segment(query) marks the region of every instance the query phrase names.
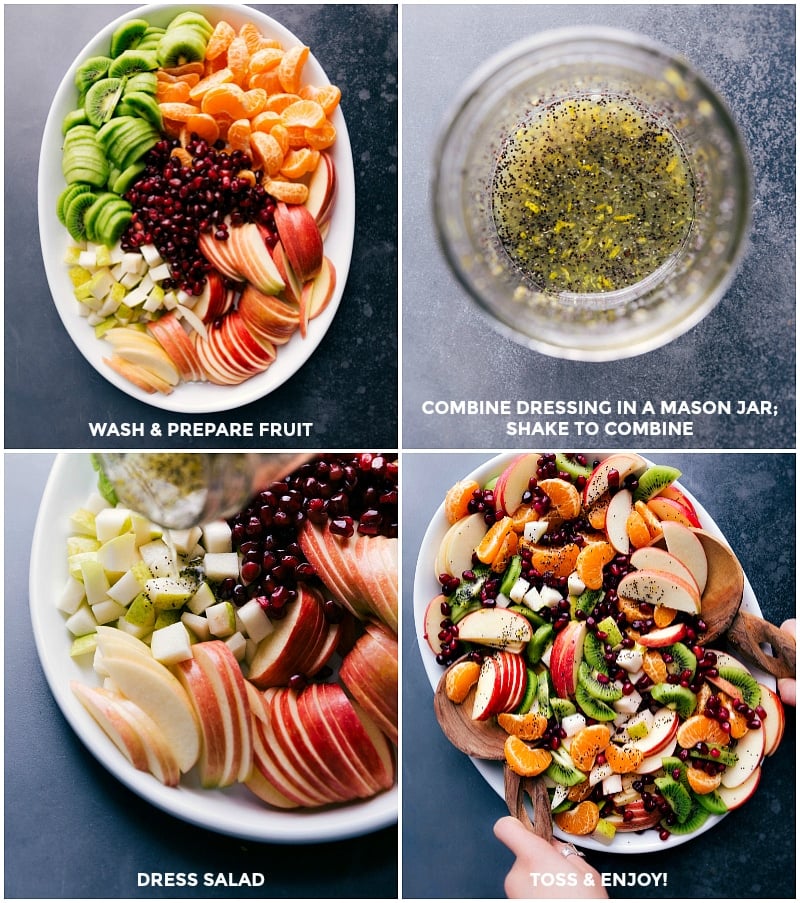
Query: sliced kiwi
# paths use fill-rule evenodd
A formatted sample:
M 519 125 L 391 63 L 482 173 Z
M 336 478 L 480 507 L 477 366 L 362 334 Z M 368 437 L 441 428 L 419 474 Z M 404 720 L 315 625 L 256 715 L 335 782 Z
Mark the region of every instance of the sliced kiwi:
M 499 590 L 503 595 L 508 596 L 521 574 L 522 568 L 522 561 L 520 555 L 513 555 L 505 572 Z
M 125 78 L 143 72 L 152 72 L 158 68 L 158 59 L 156 53 L 152 51 L 126 50 L 113 60 L 108 70 L 108 77 Z
M 583 652 L 584 659 L 588 665 L 596 671 L 608 675 L 609 671 L 608 663 L 605 660 L 605 654 L 604 643 L 593 633 L 587 631 L 584 641 Z
M 71 129 L 77 125 L 81 125 L 88 124 L 89 121 L 85 109 L 81 107 L 67 113 L 62 122 L 62 135 L 66 135 Z
M 574 696 L 579 707 L 583 712 L 587 716 L 601 722 L 613 721 L 617 716 L 616 711 L 604 702 L 594 698 L 589 693 L 583 685 L 579 683 Z
M 155 96 L 158 88 L 158 79 L 155 72 L 138 72 L 127 78 L 125 86 L 124 96 L 135 91 L 140 91 L 150 95 Z
M 207 18 L 203 14 L 189 10 L 178 14 L 172 19 L 167 27 L 167 32 L 180 26 L 188 26 L 194 28 L 208 40 L 213 32 L 214 28 Z
M 143 19 L 131 19 L 124 23 L 118 28 L 114 32 L 111 39 L 110 52 L 112 57 L 117 57 L 125 51 L 138 47 L 150 27 L 149 23 Z
M 74 81 L 79 95 L 84 95 L 90 86 L 101 79 L 105 77 L 112 60 L 106 56 L 94 56 L 87 59 L 76 68 L 75 72 Z
M 160 27 L 151 25 L 146 31 L 138 45 L 138 50 L 157 51 L 159 41 L 165 32 L 165 29 Z
M 529 664 L 534 665 L 539 663 L 548 645 L 552 642 L 554 634 L 554 629 L 552 625 L 548 623 L 544 623 L 535 630 L 533 635 L 526 647 L 525 655 Z
M 578 596 L 573 598 L 571 606 L 571 615 L 574 620 L 577 613 L 582 611 L 586 616 L 590 615 L 598 603 L 603 599 L 605 594 L 603 590 L 596 590 L 586 589 Z
M 550 707 L 553 714 L 559 721 L 568 716 L 576 713 L 577 709 L 571 700 L 558 697 L 551 697 L 549 700 Z
M 108 121 L 112 116 L 123 91 L 124 83 L 121 78 L 112 78 L 108 77 L 95 82 L 87 91 L 85 103 L 85 109 L 90 123 L 98 127 Z
M 586 661 L 582 661 L 579 666 L 578 675 L 579 686 L 582 686 L 590 696 L 597 700 L 604 702 L 613 702 L 621 698 L 623 694 L 621 688 L 617 683 L 610 681 L 603 682 L 594 674 Z
M 710 813 L 705 809 L 694 799 L 690 799 L 690 809 L 684 821 L 679 820 L 674 824 L 669 824 L 667 820 L 663 819 L 660 824 L 662 828 L 666 829 L 669 833 L 677 835 L 687 835 L 695 832 L 704 824 Z
M 171 68 L 191 62 L 196 62 L 204 59 L 207 40 L 194 28 L 190 25 L 179 25 L 174 28 L 168 28 L 164 35 L 160 39 L 157 52 L 158 62 L 162 68 Z
M 668 775 L 654 779 L 654 784 L 661 794 L 667 801 L 675 814 L 679 823 L 683 824 L 689 816 L 693 807 L 693 803 L 691 795 L 680 782 Z
M 687 774 L 687 764 L 677 756 L 666 756 L 662 758 L 662 767 L 667 776 L 669 776 L 678 781 L 688 792 L 692 793 Z
M 70 203 L 78 194 L 90 192 L 92 190 L 92 186 L 86 183 L 74 182 L 67 185 L 62 191 L 57 199 L 56 210 L 59 221 L 66 226 L 66 212 Z
M 555 464 L 559 473 L 565 473 L 574 478 L 583 477 L 588 478 L 592 472 L 591 466 L 582 464 L 573 457 L 564 453 L 556 453 Z
M 671 684 L 667 682 L 652 685 L 650 692 L 653 699 L 660 703 L 677 712 L 680 717 L 684 719 L 692 715 L 697 707 L 697 698 L 695 693 L 689 689 L 678 684 Z
M 548 777 L 556 783 L 569 787 L 575 786 L 586 780 L 586 775 L 578 769 L 575 766 L 568 757 L 558 750 L 552 752 L 552 759 L 550 764 L 544 773 Z
M 97 196 L 93 191 L 83 192 L 76 195 L 65 209 L 64 213 L 65 217 L 65 225 L 71 237 L 76 241 L 80 241 L 86 237 L 86 229 L 84 219 L 86 211 L 96 202 Z
M 150 94 L 140 91 L 135 91 L 124 95 L 124 103 L 134 111 L 134 113 L 147 121 L 157 129 L 161 130 L 163 126 L 163 119 L 160 107 L 155 98 Z
M 113 192 L 121 196 L 125 195 L 128 191 L 136 182 L 147 166 L 141 161 L 133 164 L 124 171 L 119 173 L 112 182 L 109 178 L 109 184 Z
M 728 807 L 718 792 L 715 790 L 705 794 L 693 794 L 694 803 L 710 814 L 723 814 L 728 811 Z
M 549 671 L 545 669 L 539 672 L 537 676 L 537 698 L 538 708 L 541 714 L 549 720 L 552 716 L 552 711 L 550 705 L 550 697 L 553 692 Z
M 514 611 L 524 616 L 535 627 L 541 626 L 547 622 L 537 613 L 524 604 L 512 604 L 508 606 L 508 610 Z
M 742 700 L 751 708 L 754 708 L 760 704 L 761 700 L 761 691 L 758 682 L 748 673 L 738 668 L 732 666 L 724 665 L 718 667 L 718 676 L 736 687 L 740 691 Z
M 684 644 L 679 642 L 673 644 L 665 649 L 673 658 L 673 662 L 668 666 L 668 670 L 674 674 L 680 674 L 684 671 L 691 672 L 690 680 L 694 677 L 697 666 L 697 659 L 694 653 Z
M 538 676 L 531 668 L 527 668 L 526 687 L 521 701 L 515 711 L 518 714 L 524 714 L 530 711 L 537 698 L 538 686 Z
M 672 466 L 666 465 L 651 465 L 638 479 L 638 484 L 633 494 L 634 501 L 647 501 L 681 477 L 681 472 Z
M 606 634 L 606 638 L 603 642 L 607 643 L 613 648 L 622 643 L 623 636 L 613 617 L 609 615 L 601 620 L 597 625 L 597 630 Z
M 713 747 L 716 751 L 716 755 L 712 755 L 710 751 L 706 754 L 696 749 L 689 750 L 691 759 L 701 759 L 707 761 L 712 761 L 721 763 L 727 766 L 732 766 L 738 763 L 739 757 L 734 750 L 727 747 Z

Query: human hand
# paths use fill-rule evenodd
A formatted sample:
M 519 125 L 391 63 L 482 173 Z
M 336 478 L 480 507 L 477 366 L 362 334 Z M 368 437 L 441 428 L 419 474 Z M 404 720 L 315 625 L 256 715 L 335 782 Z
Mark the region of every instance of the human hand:
M 796 678 L 783 678 L 778 681 L 778 692 L 783 702 L 794 707 L 796 704 Z M 788 619 L 781 624 L 781 629 L 795 636 L 796 634 L 796 619 Z
M 579 898 L 588 899 L 604 899 L 608 897 L 599 874 L 572 846 L 555 839 L 550 843 L 526 829 L 517 818 L 506 816 L 497 821 L 494 828 L 495 835 L 517 858 L 505 879 L 504 888 L 507 897 L 529 899 Z

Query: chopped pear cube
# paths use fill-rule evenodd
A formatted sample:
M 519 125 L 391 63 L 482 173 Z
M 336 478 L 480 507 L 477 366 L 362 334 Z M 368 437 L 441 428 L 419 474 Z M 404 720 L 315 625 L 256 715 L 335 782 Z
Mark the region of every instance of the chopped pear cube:
M 105 542 L 130 530 L 132 526 L 130 509 L 120 507 L 107 507 L 96 513 L 95 518 L 95 533 L 99 541 Z
M 69 575 L 63 588 L 57 604 L 58 609 L 66 614 L 70 615 L 75 613 L 85 599 L 85 592 L 83 583 L 71 575 Z
M 65 624 L 70 633 L 74 636 L 81 636 L 95 632 L 98 626 L 91 609 L 88 604 L 82 604 L 74 614 L 67 618 Z
M 82 578 L 86 595 L 89 605 L 94 605 L 107 599 L 107 592 L 110 586 L 105 570 L 100 561 L 95 558 L 82 561 L 81 566 Z
M 189 634 L 185 626 L 180 620 L 173 624 L 154 631 L 151 637 L 151 650 L 154 658 L 163 664 L 168 665 L 175 664 L 180 661 L 191 659 L 193 656 Z
M 199 587 L 187 604 L 189 611 L 197 615 L 202 615 L 208 607 L 214 605 L 217 601 L 208 583 L 202 582 Z
M 229 577 L 236 579 L 239 574 L 239 562 L 237 553 L 233 552 L 226 552 L 222 553 L 209 553 L 205 556 L 204 563 L 205 572 L 208 579 L 213 582 L 220 582 Z
M 195 584 L 181 578 L 165 577 L 155 577 L 146 583 L 145 589 L 156 608 L 163 610 L 168 609 L 179 609 L 192 598 L 195 591 Z
M 236 622 L 235 609 L 232 603 L 228 601 L 223 601 L 206 609 L 205 613 L 209 624 L 209 629 L 212 635 L 216 637 L 223 638 L 232 635 L 236 630 Z

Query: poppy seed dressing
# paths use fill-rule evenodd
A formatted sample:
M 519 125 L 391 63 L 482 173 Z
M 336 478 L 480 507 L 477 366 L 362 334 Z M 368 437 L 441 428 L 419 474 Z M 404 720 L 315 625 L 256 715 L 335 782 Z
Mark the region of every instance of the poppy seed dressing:
M 619 290 L 637 284 L 671 259 L 681 249 L 691 226 L 694 204 L 694 185 L 691 171 L 677 139 L 665 125 L 630 101 L 618 96 L 595 95 L 556 101 L 517 126 L 505 140 L 498 155 L 491 188 L 492 213 L 498 237 L 513 264 L 535 285 L 548 292 L 594 293 Z

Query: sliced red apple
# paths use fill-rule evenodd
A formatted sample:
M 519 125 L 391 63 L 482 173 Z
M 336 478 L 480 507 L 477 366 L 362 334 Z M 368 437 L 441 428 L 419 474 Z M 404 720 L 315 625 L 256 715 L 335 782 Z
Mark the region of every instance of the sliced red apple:
M 315 277 L 319 271 L 323 260 L 323 243 L 319 228 L 314 217 L 304 205 L 288 205 L 283 202 L 278 202 L 274 216 L 276 229 L 288 259 L 298 279 L 303 283 Z
M 629 554 L 631 546 L 627 530 L 627 520 L 633 508 L 633 495 L 628 489 L 621 489 L 612 496 L 606 511 L 605 531 L 610 543 L 617 552 L 625 555 Z
M 462 518 L 448 528 L 440 544 L 435 561 L 436 579 L 443 573 L 460 578 L 463 572 L 473 567 L 473 552 L 485 535 L 489 528 L 482 514 L 476 513 Z
M 517 456 L 501 473 L 496 482 L 494 491 L 496 508 L 510 517 L 521 504 L 523 495 L 528 489 L 531 478 L 535 476 L 540 455 L 536 453 L 530 453 Z
M 771 689 L 763 684 L 759 684 L 761 691 L 761 705 L 765 712 L 762 722 L 763 729 L 765 734 L 765 743 L 764 756 L 770 756 L 775 752 L 781 743 L 785 728 L 785 714 L 782 702 L 778 695 Z
M 728 766 L 722 774 L 722 787 L 733 788 L 741 786 L 761 764 L 764 756 L 765 746 L 765 733 L 762 727 L 750 729 L 741 737 L 737 740 L 734 751 L 737 757 L 736 763 Z
M 398 649 L 396 636 L 387 628 L 369 623 L 363 634 L 342 661 L 339 671 L 339 677 L 345 688 L 390 739 L 396 744 L 398 737 Z
M 319 273 L 312 279 L 306 282 L 302 290 L 300 302 L 301 320 L 301 332 L 304 336 L 309 321 L 320 315 L 327 307 L 334 295 L 336 284 L 336 271 L 332 262 L 328 257 L 324 257 Z
M 527 618 L 515 611 L 503 607 L 479 609 L 466 615 L 458 624 L 459 638 L 465 642 L 472 642 L 511 652 L 521 653 L 532 637 L 532 628 Z
M 738 808 L 748 801 L 754 794 L 759 784 L 761 775 L 761 768 L 757 767 L 750 774 L 747 779 L 740 784 L 734 787 L 728 787 L 723 784 L 718 788 L 717 792 L 730 811 L 731 810 Z
M 620 596 L 639 604 L 644 603 L 656 606 L 661 605 L 692 614 L 698 614 L 701 609 L 701 599 L 696 583 L 682 580 L 673 574 L 657 570 L 643 569 L 629 572 L 620 580 L 617 591 Z
M 631 555 L 630 562 L 633 567 L 641 571 L 656 571 L 672 575 L 691 587 L 695 588 L 699 597 L 701 592 L 693 573 L 687 568 L 677 556 L 656 546 L 647 546 L 636 550 Z
M 643 646 L 647 648 L 660 648 L 671 645 L 683 639 L 686 634 L 686 625 L 682 623 L 675 623 L 663 628 L 659 628 L 641 636 L 638 641 Z
M 646 759 L 668 748 L 675 739 L 680 725 L 680 719 L 676 712 L 666 707 L 662 707 L 655 712 L 652 727 L 645 737 L 631 741 L 630 745 L 642 751 Z
M 612 483 L 621 489 L 625 479 L 632 474 L 641 474 L 647 467 L 647 463 L 642 457 L 634 453 L 616 453 L 606 458 L 597 465 L 587 480 L 583 493 L 584 507 L 590 507 L 608 491 Z
M 314 217 L 318 225 L 322 226 L 328 219 L 332 210 L 336 191 L 336 184 L 335 165 L 329 153 L 322 151 L 320 155 L 319 162 L 308 182 L 308 196 L 305 202 L 305 206 Z
M 583 657 L 583 647 L 587 629 L 585 622 L 579 621 L 569 621 L 565 628 L 556 634 L 551 651 L 550 662 L 550 670 L 556 696 L 563 698 L 568 698 L 574 696 L 578 681 L 578 670 Z
M 681 524 L 687 527 L 699 528 L 701 525 L 696 515 L 693 511 L 682 504 L 679 501 L 661 496 L 656 496 L 646 503 L 648 508 L 662 521 L 673 521 Z
M 708 573 L 708 560 L 704 549 L 700 540 L 694 532 L 683 524 L 672 520 L 662 520 L 661 527 L 668 552 L 680 560 L 683 564 L 692 574 L 701 594 L 705 589 Z

